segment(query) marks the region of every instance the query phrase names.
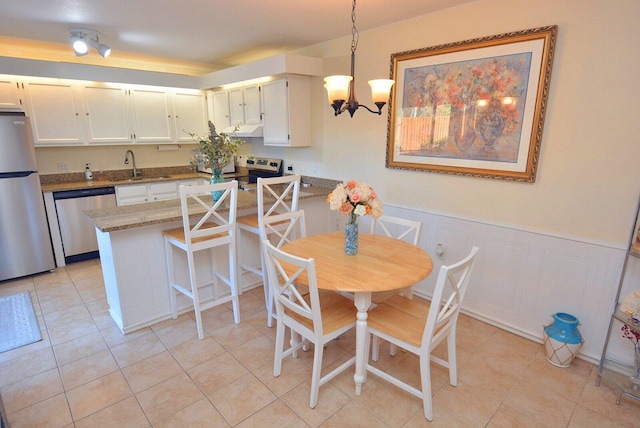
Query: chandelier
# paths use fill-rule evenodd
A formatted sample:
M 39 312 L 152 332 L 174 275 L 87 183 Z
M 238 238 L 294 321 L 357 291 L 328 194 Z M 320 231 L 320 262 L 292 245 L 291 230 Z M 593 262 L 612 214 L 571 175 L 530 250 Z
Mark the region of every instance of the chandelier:
M 373 103 L 377 106 L 378 110 L 376 111 L 364 105 L 358 103 L 355 93 L 354 71 L 355 67 L 355 54 L 357 47 L 359 35 L 355 25 L 355 14 L 356 0 L 353 0 L 351 17 L 352 21 L 351 65 L 351 75 L 335 75 L 329 76 L 324 79 L 330 105 L 333 107 L 336 117 L 345 111 L 349 111 L 351 118 L 359 107 L 363 107 L 370 112 L 376 114 L 381 115 L 383 107 L 389 98 L 390 91 L 394 81 L 390 79 L 383 79 L 369 80 L 368 82 L 371 87 Z

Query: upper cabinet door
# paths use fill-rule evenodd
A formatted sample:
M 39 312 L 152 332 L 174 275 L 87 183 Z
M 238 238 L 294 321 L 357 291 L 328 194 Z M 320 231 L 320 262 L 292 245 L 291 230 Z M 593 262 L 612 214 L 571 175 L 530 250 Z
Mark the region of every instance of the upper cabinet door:
M 134 140 L 138 142 L 173 142 L 171 122 L 173 120 L 169 102 L 168 95 L 165 91 L 146 89 L 130 89 L 134 120 Z
M 4 80 L 0 80 L 0 110 L 22 111 L 23 109 L 20 92 L 21 92 L 20 87 L 17 81 Z
M 199 136 L 203 136 L 207 135 L 207 118 L 205 97 L 199 92 L 195 93 L 183 92 L 174 92 L 174 109 L 175 123 L 176 141 L 193 142 L 193 138 L 188 134 L 192 133 Z
M 290 75 L 285 78 L 262 84 L 262 94 L 264 115 L 263 122 L 264 146 L 270 146 L 302 147 L 311 145 L 311 123 L 310 80 L 308 76 Z
M 212 93 L 213 117 L 212 121 L 215 126 L 217 131 L 220 132 L 231 126 L 229 104 L 229 91 L 216 91 Z
M 238 126 L 246 124 L 261 124 L 262 120 L 261 115 L 261 106 L 260 85 L 257 84 L 230 89 L 229 92 L 229 106 L 230 126 Z
M 262 121 L 262 117 L 260 85 L 254 85 L 246 86 L 243 88 L 244 92 L 244 124 L 260 124 Z
M 287 83 L 286 78 L 265 83 L 262 86 L 262 105 L 264 110 L 263 123 L 263 137 L 265 145 L 280 145 L 284 146 L 289 145 L 289 109 Z
M 132 135 L 128 121 L 128 117 L 126 105 L 126 91 L 121 88 L 111 87 L 96 85 L 83 85 L 83 92 L 86 109 L 87 125 L 87 135 L 89 143 L 130 143 L 132 139 Z
M 28 83 L 26 89 L 29 101 L 28 108 L 36 144 L 53 145 L 82 144 L 84 139 L 82 131 L 81 118 L 85 113 L 82 109 L 81 95 L 79 98 L 75 88 L 71 84 L 53 83 Z
M 238 126 L 244 124 L 244 101 L 243 88 L 239 87 L 239 88 L 230 89 L 228 92 L 229 98 L 229 110 L 230 126 Z

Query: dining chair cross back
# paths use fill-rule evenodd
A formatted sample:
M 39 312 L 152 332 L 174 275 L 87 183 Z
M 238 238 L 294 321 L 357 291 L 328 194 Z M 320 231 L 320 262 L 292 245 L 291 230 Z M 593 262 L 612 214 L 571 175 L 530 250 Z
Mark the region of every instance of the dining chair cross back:
M 294 212 L 298 210 L 299 193 L 301 178 L 299 174 L 278 177 L 264 178 L 257 178 L 257 214 L 246 215 L 238 218 L 238 226 L 240 230 L 254 234 L 258 237 L 258 248 L 260 248 L 260 266 L 256 266 L 246 263 L 240 263 L 240 272 L 250 272 L 259 276 L 263 286 L 268 318 L 267 325 L 272 327 L 273 311 L 273 304 L 269 299 L 269 289 L 264 272 L 264 262 L 260 243 L 264 238 L 260 226 L 261 219 L 290 212 Z M 289 225 L 289 221 L 285 220 L 279 224 L 273 223 L 269 233 L 276 229 L 286 229 Z
M 456 339 L 456 326 L 459 313 L 479 249 L 474 246 L 469 255 L 457 263 L 447 266 L 441 266 L 430 306 L 398 295 L 380 304 L 369 312 L 367 323 L 367 333 L 381 338 L 419 356 L 420 364 L 421 391 L 414 387 L 367 363 L 366 370 L 423 400 L 424 417 L 431 422 L 433 417 L 430 362 L 432 361 L 448 369 L 449 373 L 449 381 L 452 386 L 457 386 Z M 446 338 L 447 340 L 447 360 L 431 355 L 434 348 Z M 371 342 L 367 339 L 367 348 Z
M 285 244 L 295 239 L 305 237 L 306 233 L 305 215 L 303 209 L 298 211 L 288 212 L 281 214 L 266 216 L 261 217 L 260 221 L 261 239 L 268 239 L 276 248 L 280 248 Z M 267 312 L 268 320 L 272 320 L 274 316 L 273 290 L 268 285 L 269 278 L 267 274 L 264 279 L 264 283 L 267 288 L 267 301 L 272 302 L 267 308 Z
M 370 233 L 384 234 L 386 236 L 404 240 L 418 246 L 418 243 L 422 227 L 422 222 L 388 215 L 381 215 L 378 219 L 374 219 L 371 223 Z
M 314 345 L 314 355 L 310 395 L 310 407 L 315 408 L 318 402 L 319 388 L 340 373 L 355 363 L 355 355 L 323 376 L 321 374 L 324 347 L 334 339 L 356 326 L 356 310 L 352 301 L 334 292 L 319 292 L 314 259 L 301 258 L 287 253 L 277 248 L 267 240 L 263 240 L 263 247 L 266 272 L 269 279 L 268 283 L 273 292 L 277 318 L 274 366 L 274 377 L 281 375 L 283 359 L 288 356 L 297 357 L 297 352 L 310 342 Z M 291 335 L 290 346 L 284 350 L 285 329 L 290 327 Z M 299 280 L 305 284 L 304 292 L 299 289 Z M 285 270 L 284 265 L 291 269 L 292 273 L 288 275 Z
M 203 331 L 201 312 L 214 306 L 231 301 L 233 307 L 234 321 L 237 325 L 240 321 L 238 290 L 237 243 L 236 217 L 238 184 L 236 180 L 224 183 L 187 186 L 180 185 L 180 198 L 183 227 L 163 231 L 165 243 L 169 284 L 171 314 L 173 319 L 177 318 L 177 291 L 193 300 L 198 336 L 201 340 L 204 336 Z M 179 284 L 176 278 L 176 262 L 173 249 L 183 250 L 186 254 L 189 285 Z M 201 278 L 206 273 L 196 267 L 196 253 L 208 249 L 211 268 L 210 277 L 207 282 Z M 228 273 L 219 268 L 219 263 L 213 252 L 216 247 L 228 247 Z M 212 286 L 205 302 L 201 301 L 201 290 L 206 286 Z M 220 283 L 225 284 L 230 290 L 229 296 L 220 288 Z M 212 192 L 223 192 L 215 202 L 212 197 Z
M 378 219 L 374 219 L 371 223 L 370 233 L 382 235 L 406 241 L 414 245 L 418 245 L 422 227 L 422 222 L 386 215 L 381 215 Z M 390 296 L 399 293 L 409 298 L 412 296 L 412 286 L 389 293 L 375 293 L 372 299 L 376 302 L 381 301 Z

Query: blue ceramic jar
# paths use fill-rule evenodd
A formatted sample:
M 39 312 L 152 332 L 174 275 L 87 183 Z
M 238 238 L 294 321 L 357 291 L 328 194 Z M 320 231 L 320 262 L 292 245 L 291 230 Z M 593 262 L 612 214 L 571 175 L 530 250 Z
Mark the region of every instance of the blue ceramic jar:
M 582 343 L 582 335 L 578 329 L 579 321 L 575 316 L 565 313 L 557 313 L 552 315 L 554 322 L 551 324 L 545 327 L 544 332 L 551 338 L 563 343 L 572 344 L 577 344 Z

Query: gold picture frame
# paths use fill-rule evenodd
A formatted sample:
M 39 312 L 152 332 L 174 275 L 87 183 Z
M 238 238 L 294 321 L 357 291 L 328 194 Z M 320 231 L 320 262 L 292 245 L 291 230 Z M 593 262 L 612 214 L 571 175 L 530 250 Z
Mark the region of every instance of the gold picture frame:
M 396 82 L 391 95 L 389 110 L 386 167 L 521 182 L 535 182 L 557 33 L 557 26 L 548 26 L 391 54 L 391 74 Z

